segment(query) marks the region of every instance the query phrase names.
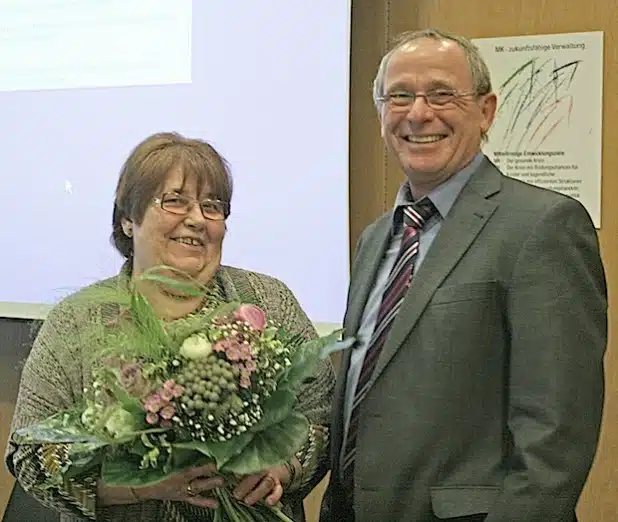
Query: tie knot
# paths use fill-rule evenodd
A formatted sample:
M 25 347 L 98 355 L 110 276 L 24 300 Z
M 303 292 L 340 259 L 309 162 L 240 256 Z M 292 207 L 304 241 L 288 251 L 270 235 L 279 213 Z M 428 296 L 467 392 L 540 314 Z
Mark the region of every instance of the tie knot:
M 411 226 L 417 229 L 422 229 L 428 220 L 434 215 L 438 213 L 436 208 L 429 198 L 426 197 L 414 203 L 404 207 L 404 224 L 407 226 Z

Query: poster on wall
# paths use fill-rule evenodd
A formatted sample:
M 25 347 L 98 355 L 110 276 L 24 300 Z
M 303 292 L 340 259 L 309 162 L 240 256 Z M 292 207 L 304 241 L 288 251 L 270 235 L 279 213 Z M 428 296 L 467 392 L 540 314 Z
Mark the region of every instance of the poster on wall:
M 498 106 L 495 120 L 484 148 L 485 152 L 506 175 L 574 197 L 585 206 L 597 228 L 601 227 L 601 184 L 603 57 L 603 31 L 578 33 L 474 39 L 474 43 L 478 46 L 488 65 L 494 90 L 498 97 Z

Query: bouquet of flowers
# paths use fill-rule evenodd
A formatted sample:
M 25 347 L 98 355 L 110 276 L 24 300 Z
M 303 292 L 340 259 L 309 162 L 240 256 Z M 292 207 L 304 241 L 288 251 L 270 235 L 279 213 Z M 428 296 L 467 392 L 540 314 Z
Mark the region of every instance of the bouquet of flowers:
M 97 475 L 108 485 L 141 486 L 155 483 L 187 467 L 214 462 L 220 474 L 230 477 L 255 473 L 287 462 L 300 448 L 307 438 L 309 421 L 295 409 L 297 388 L 315 370 L 323 349 L 337 340 L 339 332 L 308 342 L 272 322 L 258 306 L 245 303 L 223 303 L 208 298 L 204 309 L 181 320 L 165 323 L 158 319 L 147 301 L 134 284 L 131 292 L 123 297 L 106 292 L 103 301 L 124 303 L 124 312 L 117 321 L 92 330 L 93 360 L 92 385 L 85 389 L 82 402 L 70 410 L 60 412 L 38 424 L 17 431 L 13 438 L 17 444 L 66 444 L 66 460 L 52 472 L 44 487 L 60 486 L 65 478 Z M 290 521 L 279 508 L 261 503 L 251 507 L 236 501 L 226 487 L 214 491 L 219 507 L 214 514 L 214 521 Z M 195 295 L 205 292 L 191 283 L 161 274 L 158 269 L 172 270 L 168 267 L 158 267 L 141 275 L 138 280 L 165 285 Z

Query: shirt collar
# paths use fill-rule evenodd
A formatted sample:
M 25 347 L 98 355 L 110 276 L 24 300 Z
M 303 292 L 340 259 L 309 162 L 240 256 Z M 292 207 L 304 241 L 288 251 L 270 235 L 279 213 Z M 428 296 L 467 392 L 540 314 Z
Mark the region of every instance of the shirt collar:
M 453 205 L 459 194 L 476 169 L 479 167 L 484 157 L 483 153 L 479 152 L 468 165 L 450 177 L 445 181 L 431 191 L 427 196 L 435 206 L 439 213 L 441 218 L 445 218 Z M 408 205 L 414 202 L 411 193 L 409 184 L 406 180 L 401 186 L 397 194 L 394 207 L 395 210 L 400 207 Z M 395 232 L 395 221 L 393 218 L 393 232 Z

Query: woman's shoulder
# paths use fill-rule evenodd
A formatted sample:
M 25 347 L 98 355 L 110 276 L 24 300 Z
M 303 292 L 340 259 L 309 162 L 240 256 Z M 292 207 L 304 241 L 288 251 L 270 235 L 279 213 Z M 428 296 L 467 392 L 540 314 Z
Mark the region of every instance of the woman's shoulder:
M 74 315 L 91 311 L 94 309 L 99 309 L 103 305 L 120 302 L 124 294 L 122 290 L 126 290 L 125 277 L 122 273 L 114 276 L 96 281 L 73 292 L 65 296 L 54 305 L 48 314 L 48 319 L 60 316 L 65 316 L 69 314 Z
M 231 282 L 236 288 L 240 290 L 247 286 L 254 288 L 258 287 L 263 290 L 270 292 L 291 292 L 288 286 L 280 279 L 274 276 L 263 273 L 236 267 L 225 265 L 221 267 L 221 276 Z
M 295 331 L 303 333 L 309 338 L 315 337 L 315 332 L 297 297 L 289 287 L 279 278 L 262 273 L 230 266 L 221 266 L 220 276 L 227 295 L 245 302 L 249 302 L 261 306 L 272 319 Z

